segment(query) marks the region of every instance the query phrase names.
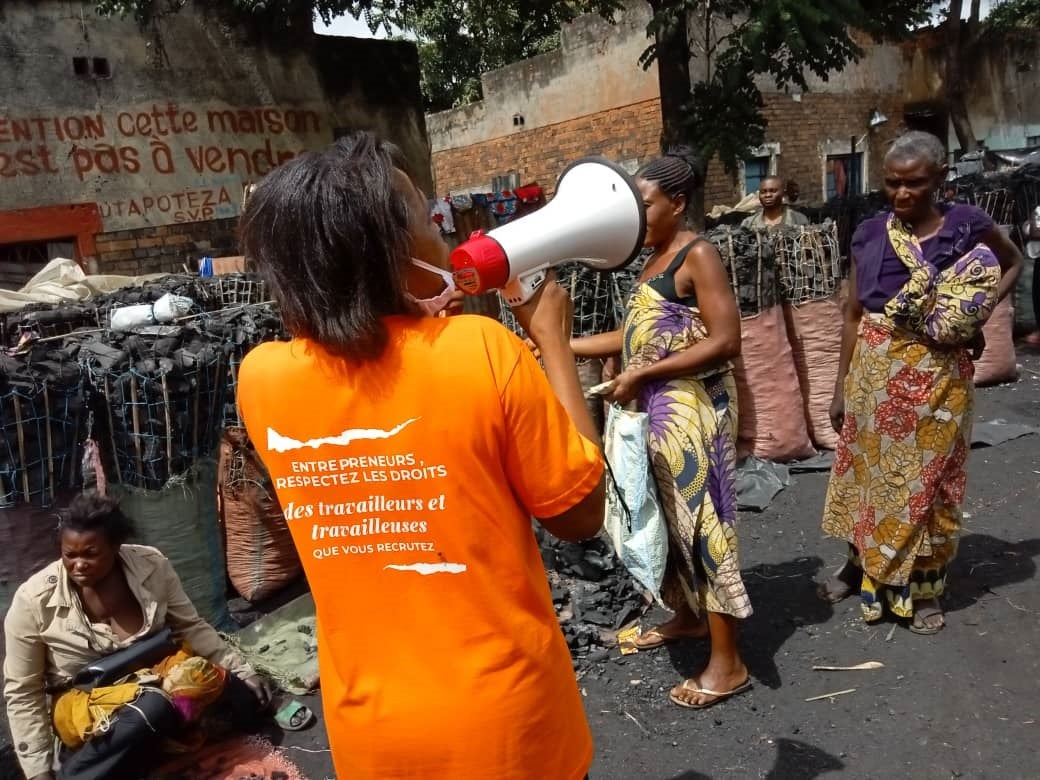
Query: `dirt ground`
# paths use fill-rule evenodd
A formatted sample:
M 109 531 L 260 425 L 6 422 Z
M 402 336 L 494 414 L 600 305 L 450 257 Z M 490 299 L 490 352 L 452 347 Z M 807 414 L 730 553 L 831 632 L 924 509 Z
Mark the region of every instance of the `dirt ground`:
M 946 599 L 947 628 L 935 637 L 916 636 L 896 622 L 864 626 L 854 599 L 832 607 L 815 597 L 813 582 L 842 562 L 841 545 L 821 538 L 819 523 L 827 474 L 799 474 L 765 513 L 742 513 L 740 530 L 744 573 L 755 611 L 742 630 L 741 647 L 755 683 L 751 692 L 701 713 L 683 710 L 668 702 L 667 689 L 705 664 L 707 647 L 701 642 L 611 659 L 585 674 L 580 681 L 596 743 L 593 780 L 762 778 L 796 780 L 824 777 L 1040 778 L 1040 762 L 1029 746 L 1040 730 L 1040 595 L 1035 576 L 1040 547 L 1040 436 L 1034 435 L 971 453 L 964 533 Z M 1040 424 L 1040 357 L 1021 353 L 1022 379 L 1014 385 L 979 390 L 976 419 Z M 312 780 L 335 777 L 321 723 L 305 732 L 270 734 Z M 0 778 L 19 777 L 12 764 L 7 727 L 0 729 Z M 854 672 L 813 672 L 812 665 L 851 665 L 867 661 L 882 661 L 884 669 Z M 850 693 L 810 702 L 807 698 L 849 689 Z M 320 714 L 317 696 L 306 700 Z

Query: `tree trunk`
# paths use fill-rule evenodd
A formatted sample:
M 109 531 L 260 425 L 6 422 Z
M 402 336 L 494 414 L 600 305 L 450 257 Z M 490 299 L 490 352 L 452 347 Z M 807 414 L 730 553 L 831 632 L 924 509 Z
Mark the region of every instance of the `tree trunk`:
M 691 96 L 690 54 L 686 13 L 679 11 L 675 23 L 663 28 L 659 25 L 655 32 L 662 123 L 661 144 L 662 153 L 672 146 L 684 145 L 697 149 L 687 136 L 684 127 L 684 115 Z M 703 183 L 708 161 L 701 160 L 699 173 L 702 184 L 695 193 L 688 209 L 688 219 L 693 229 L 702 230 L 704 223 L 704 192 Z M 659 14 L 669 4 L 664 0 L 648 0 L 654 14 Z
M 951 0 L 949 12 L 945 24 L 946 47 L 945 90 L 951 123 L 963 153 L 976 151 L 979 146 L 971 122 L 967 107 L 962 65 L 965 56 L 966 30 L 962 20 L 963 0 Z M 973 2 L 972 10 L 974 14 L 975 7 Z

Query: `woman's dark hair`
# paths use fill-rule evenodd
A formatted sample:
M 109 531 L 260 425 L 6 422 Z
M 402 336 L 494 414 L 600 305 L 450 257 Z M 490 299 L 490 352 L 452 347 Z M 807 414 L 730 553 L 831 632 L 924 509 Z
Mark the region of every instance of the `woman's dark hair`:
M 64 510 L 59 511 L 58 535 L 65 531 L 84 532 L 96 531 L 101 533 L 109 543 L 115 546 L 123 543 L 132 535 L 133 529 L 132 523 L 121 510 L 118 503 L 115 499 L 91 492 L 75 496 Z
M 690 206 L 694 193 L 702 183 L 699 161 L 689 147 L 672 147 L 662 156 L 647 163 L 638 170 L 636 176 L 656 184 L 664 194 L 673 199 L 685 196 L 687 210 Z
M 406 312 L 405 270 L 410 254 L 410 225 L 408 200 L 395 179 L 395 168 L 406 171 L 398 149 L 365 131 L 344 137 L 322 152 L 304 154 L 270 172 L 251 193 L 239 226 L 243 252 L 256 264 L 269 282 L 286 326 L 293 334 L 316 341 L 337 356 L 362 360 L 380 356 L 388 338 L 381 317 Z

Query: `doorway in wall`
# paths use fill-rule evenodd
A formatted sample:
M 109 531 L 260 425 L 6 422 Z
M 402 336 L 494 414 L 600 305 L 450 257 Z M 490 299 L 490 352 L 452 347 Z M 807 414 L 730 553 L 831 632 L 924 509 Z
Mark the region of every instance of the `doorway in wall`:
M 75 245 L 73 237 L 67 239 L 21 242 L 0 244 L 0 289 L 19 290 L 51 260 L 58 257 L 75 258 Z
M 53 258 L 60 257 L 71 259 L 83 265 L 97 254 L 95 236 L 102 231 L 102 224 L 96 203 L 36 207 L 9 211 L 0 211 L 0 289 L 18 289 Z

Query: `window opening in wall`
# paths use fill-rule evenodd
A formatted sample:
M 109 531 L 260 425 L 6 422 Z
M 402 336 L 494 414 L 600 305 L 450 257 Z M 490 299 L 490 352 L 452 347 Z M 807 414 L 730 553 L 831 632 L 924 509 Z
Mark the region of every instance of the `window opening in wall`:
M 863 193 L 863 153 L 857 153 L 853 155 L 829 155 L 826 159 L 826 195 L 828 200 L 837 197 L 847 197 Z
M 92 61 L 92 69 L 93 75 L 97 78 L 111 78 L 111 70 L 109 62 L 105 57 L 94 57 Z
M 54 257 L 62 255 L 72 239 L 54 240 L 0 244 L 0 289 L 19 290 Z
M 770 172 L 770 156 L 758 156 L 744 160 L 744 188 L 745 194 L 753 193 L 758 191 L 761 181 L 767 177 Z
M 1026 137 L 1026 146 L 1031 147 L 1040 146 L 1040 135 L 1031 135 Z
M 72 60 L 74 74 L 79 77 L 88 77 L 90 74 L 90 67 L 88 57 L 73 57 Z

